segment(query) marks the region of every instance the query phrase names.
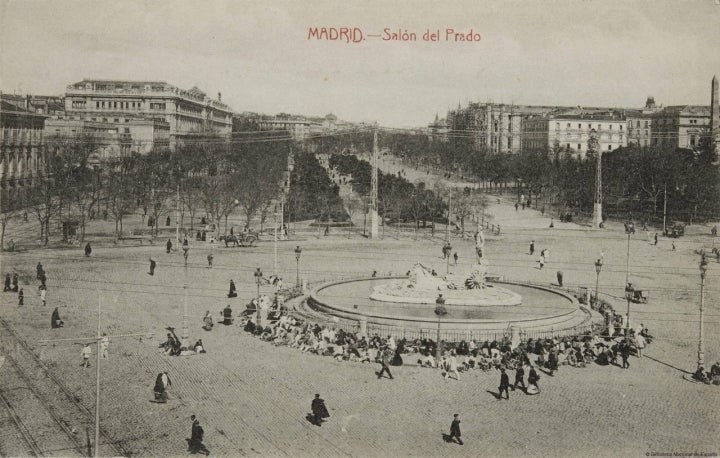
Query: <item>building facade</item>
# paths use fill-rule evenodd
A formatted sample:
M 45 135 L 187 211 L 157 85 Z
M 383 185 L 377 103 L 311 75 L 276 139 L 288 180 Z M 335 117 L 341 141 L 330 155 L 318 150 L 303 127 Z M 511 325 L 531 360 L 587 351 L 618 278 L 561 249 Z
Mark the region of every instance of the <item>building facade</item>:
M 699 148 L 702 137 L 710 133 L 710 125 L 711 111 L 710 106 L 686 105 L 669 106 L 653 114 L 652 145 L 662 148 L 680 148 L 695 149 Z
M 570 152 L 580 157 L 585 157 L 588 151 L 588 142 L 592 131 L 596 132 L 600 151 L 611 151 L 627 144 L 626 120 L 618 114 L 605 114 L 594 113 L 586 114 L 553 115 L 529 118 L 524 121 L 525 131 L 523 138 L 525 150 L 537 150 L 557 148 Z
M 5 95 L 1 94 L 0 100 L 0 201 L 3 212 L 24 208 L 28 191 L 41 183 L 44 178 L 46 159 L 46 154 L 44 146 L 44 124 L 47 116 L 33 112 L 29 97 Z
M 212 132 L 222 135 L 229 135 L 232 131 L 232 110 L 222 102 L 220 93 L 217 100 L 213 100 L 195 86 L 189 90 L 183 90 L 162 81 L 86 80 L 67 86 L 65 97 L 65 110 L 69 120 L 85 120 L 113 124 L 123 131 L 127 128 L 132 137 L 144 142 L 159 140 L 164 138 L 164 123 L 167 124 L 169 147 L 174 148 L 184 135 L 202 132 Z M 137 122 L 141 120 L 159 122 L 153 125 Z M 149 132 L 157 128 L 158 134 Z M 152 148 L 140 148 L 147 151 Z
M 711 83 L 711 93 L 710 120 L 711 138 L 712 146 L 716 155 L 720 154 L 720 93 L 719 84 L 717 76 L 714 76 Z

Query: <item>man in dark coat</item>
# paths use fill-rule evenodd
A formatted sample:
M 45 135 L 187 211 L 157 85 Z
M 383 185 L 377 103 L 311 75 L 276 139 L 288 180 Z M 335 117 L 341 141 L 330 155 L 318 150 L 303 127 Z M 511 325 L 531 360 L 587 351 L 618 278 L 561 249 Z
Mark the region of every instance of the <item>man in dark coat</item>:
M 12 279 L 12 291 L 14 292 L 18 292 L 19 290 L 19 278 L 17 273 L 14 273 Z
M 229 303 L 223 311 L 223 324 L 226 325 L 231 325 L 233 321 L 232 318 L 232 311 L 230 306 Z
M 499 388 L 499 396 L 498 400 L 502 398 L 502 393 L 505 392 L 506 394 L 506 399 L 510 400 L 509 399 L 509 378 L 504 368 L 501 368 L 501 376 Z
M 202 453 L 209 456 L 209 451 L 203 443 L 204 431 L 195 415 L 191 415 L 192 424 L 191 431 L 191 437 L 188 441 L 188 450 L 193 454 L 198 453 Z
M 171 253 L 172 247 L 172 243 L 170 239 L 168 239 L 166 245 L 166 253 L 169 254 Z
M 540 393 L 538 382 L 540 378 L 535 369 L 532 365 L 529 372 L 528 380 L 528 384 L 534 386 L 537 390 L 538 393 Z
M 522 385 L 523 390 L 527 389 L 526 388 L 524 381 L 524 369 L 522 365 L 519 365 L 517 369 L 516 369 L 514 385 L 512 387 L 513 391 L 519 386 L 517 385 Z
M 4 286 L 4 292 L 7 292 L 11 290 L 11 277 L 9 273 L 7 274 L 6 274 Z
M 86 257 L 88 257 L 91 255 L 92 251 L 92 249 L 90 243 L 88 242 L 85 247 L 84 252 Z
M 460 445 L 463 445 L 463 441 L 461 439 L 460 423 L 460 419 L 459 414 L 454 414 L 454 418 L 451 424 L 449 440 L 451 441 L 455 438 Z
M 41 279 L 41 275 L 44 271 L 42 264 L 39 261 L 36 268 L 36 279 Z
M 387 372 L 389 379 L 394 379 L 389 369 L 390 359 L 390 350 L 385 348 L 382 352 L 380 359 L 381 366 L 381 370 L 377 374 L 378 379 L 382 378 L 383 374 Z
M 152 275 L 154 275 L 154 271 L 156 266 L 156 262 L 154 259 L 150 258 L 150 270 L 149 274 Z
M 319 394 L 315 394 L 315 398 L 311 401 L 311 409 L 313 417 L 313 423 L 318 426 L 321 426 L 323 419 L 330 417 L 329 413 L 326 407 L 323 399 L 321 399 Z

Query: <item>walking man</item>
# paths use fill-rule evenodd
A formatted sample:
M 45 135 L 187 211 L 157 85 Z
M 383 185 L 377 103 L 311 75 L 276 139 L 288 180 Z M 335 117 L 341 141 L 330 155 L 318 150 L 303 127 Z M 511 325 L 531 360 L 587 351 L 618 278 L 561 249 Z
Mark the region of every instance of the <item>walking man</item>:
M 540 378 L 536 371 L 534 366 L 531 366 L 529 373 L 528 380 L 528 384 L 529 386 L 533 386 L 537 391 L 537 393 L 540 393 L 538 382 Z
M 530 255 L 532 256 L 534 254 L 535 248 L 534 240 L 532 240 L 530 244 Z
M 504 368 L 501 368 L 501 376 L 499 390 L 499 396 L 498 400 L 502 398 L 502 393 L 505 392 L 506 394 L 506 399 L 509 400 L 509 378 Z
M 42 304 L 44 307 L 46 304 L 46 293 L 47 289 L 46 286 L 42 285 L 40 287 L 40 292 Z
M 460 419 L 459 414 L 454 414 L 454 418 L 451 424 L 450 431 L 449 441 L 453 441 L 453 439 L 457 439 L 457 442 L 461 445 L 463 445 L 463 441 L 461 440 Z
M 455 252 L 453 256 L 454 258 L 454 264 L 457 265 L 458 260 L 459 256 L 457 252 Z
M 191 436 L 188 440 L 188 450 L 193 454 L 198 453 L 202 453 L 209 456 L 209 451 L 203 443 L 204 431 L 195 415 L 191 415 L 192 426 L 191 429 Z
M 622 368 L 626 369 L 630 367 L 629 361 L 628 361 L 630 354 L 630 347 L 627 342 L 623 341 L 620 345 L 620 351 L 622 359 Z
M 213 266 L 213 260 L 214 258 L 212 253 L 209 253 L 207 257 L 208 264 L 208 268 L 212 268 Z
M 658 236 L 657 231 L 654 236 L 654 245 L 657 246 L 658 242 Z
M 18 292 L 19 290 L 19 277 L 17 273 L 14 273 L 12 279 L 12 291 L 14 292 Z
M 86 257 L 88 257 L 91 255 L 92 251 L 92 249 L 90 243 L 88 242 L 85 247 L 84 252 Z
M 513 392 L 518 386 L 518 385 L 522 385 L 523 390 L 525 390 L 526 386 L 524 382 L 524 369 L 522 365 L 519 365 L 517 369 L 516 370 L 514 384 L 512 387 Z
M 156 266 L 156 261 L 153 259 L 151 258 L 149 259 L 150 263 L 150 270 L 149 274 L 152 276 L 154 275 L 154 271 Z
M 315 398 L 311 401 L 311 407 L 313 423 L 318 426 L 320 426 L 324 419 L 330 417 L 329 413 L 322 398 L 320 398 L 320 394 L 315 394 Z
M 166 245 L 166 253 L 169 255 L 172 249 L 172 243 L 170 239 L 168 239 Z
M 382 378 L 383 374 L 386 373 L 390 379 L 394 379 L 389 369 L 390 357 L 389 352 L 390 354 L 390 349 L 384 348 L 382 352 L 380 360 L 381 366 L 381 370 L 377 374 L 378 379 Z
M 22 288 L 20 288 L 18 294 L 18 306 L 20 306 L 24 305 L 24 292 Z

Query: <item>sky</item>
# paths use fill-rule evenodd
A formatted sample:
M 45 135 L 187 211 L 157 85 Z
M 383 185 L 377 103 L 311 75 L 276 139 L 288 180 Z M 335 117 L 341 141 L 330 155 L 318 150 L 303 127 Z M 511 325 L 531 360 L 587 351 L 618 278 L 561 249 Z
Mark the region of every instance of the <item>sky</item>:
M 286 113 L 322 116 L 331 112 L 343 120 L 399 127 L 424 127 L 438 114 L 443 118 L 448 110 L 471 101 L 543 105 L 641 107 L 649 94 L 661 105 L 710 104 L 710 81 L 714 74 L 720 75 L 720 0 L 672 0 L 424 1 L 332 1 L 112 0 L 0 0 L 0 88 L 3 92 L 61 95 L 68 84 L 91 78 L 165 81 L 186 90 L 195 85 L 213 97 L 219 92 L 235 112 Z M 309 38 L 309 28 L 359 28 L 365 39 L 357 43 Z M 416 41 L 383 40 L 385 28 L 416 33 Z M 479 34 L 480 41 L 458 42 L 446 30 Z M 423 41 L 423 32 L 440 30 L 439 42 Z

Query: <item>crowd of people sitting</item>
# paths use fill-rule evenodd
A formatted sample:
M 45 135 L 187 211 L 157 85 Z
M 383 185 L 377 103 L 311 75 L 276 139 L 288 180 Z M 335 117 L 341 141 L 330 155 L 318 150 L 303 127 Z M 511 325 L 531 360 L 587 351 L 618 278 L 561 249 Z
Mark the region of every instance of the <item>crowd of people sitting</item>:
M 158 348 L 162 348 L 168 356 L 186 356 L 204 353 L 206 353 L 202 339 L 198 339 L 192 346 L 185 346 L 174 332 L 174 328 L 168 327 L 167 339 L 163 342 L 159 344 Z

